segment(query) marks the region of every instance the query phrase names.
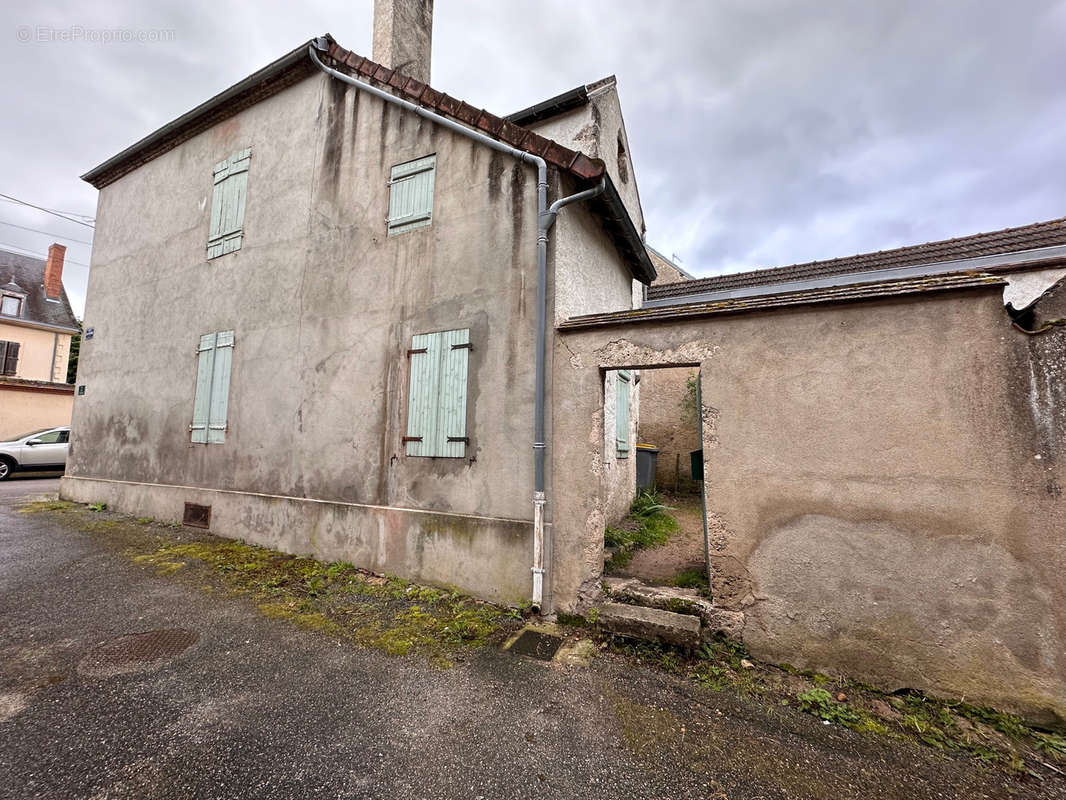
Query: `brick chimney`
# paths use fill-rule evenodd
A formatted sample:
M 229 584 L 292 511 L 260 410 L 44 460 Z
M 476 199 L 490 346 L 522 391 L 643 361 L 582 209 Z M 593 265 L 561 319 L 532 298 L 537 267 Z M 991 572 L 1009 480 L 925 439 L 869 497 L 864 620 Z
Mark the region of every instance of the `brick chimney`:
M 60 299 L 63 291 L 62 277 L 66 247 L 57 243 L 54 243 L 49 247 L 44 276 L 44 285 L 47 299 Z
M 430 79 L 433 0 L 374 0 L 372 60 L 399 71 L 417 80 L 428 84 Z

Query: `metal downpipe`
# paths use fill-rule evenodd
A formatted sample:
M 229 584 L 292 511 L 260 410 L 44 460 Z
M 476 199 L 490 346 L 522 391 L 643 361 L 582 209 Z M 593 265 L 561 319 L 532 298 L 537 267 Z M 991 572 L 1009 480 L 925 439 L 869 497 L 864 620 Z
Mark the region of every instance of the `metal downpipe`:
M 537 298 L 534 430 L 534 521 L 533 580 L 531 606 L 535 614 L 540 612 L 543 598 L 544 552 L 545 468 L 546 329 L 547 325 L 547 246 L 548 234 L 560 209 L 571 203 L 598 195 L 605 189 L 605 178 L 595 187 L 555 201 L 549 209 L 547 202 L 547 163 L 538 156 L 510 146 L 470 128 L 325 65 L 315 51 L 328 49 L 323 40 L 318 40 L 307 48 L 312 61 L 327 74 L 387 102 L 404 108 L 447 129 L 537 167 Z

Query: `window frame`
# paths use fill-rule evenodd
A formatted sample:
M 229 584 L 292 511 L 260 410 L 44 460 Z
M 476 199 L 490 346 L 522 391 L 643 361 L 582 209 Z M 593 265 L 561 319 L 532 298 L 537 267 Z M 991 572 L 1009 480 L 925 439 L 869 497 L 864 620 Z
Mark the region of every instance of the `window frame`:
M 615 384 L 615 451 L 617 459 L 627 459 L 632 449 L 632 444 L 630 440 L 631 426 L 631 408 L 633 377 L 631 370 L 617 370 Z M 624 417 L 625 422 L 623 431 L 621 408 L 625 409 Z
M 21 344 L 23 343 L 5 340 L 0 340 L 0 375 L 10 377 L 15 377 L 18 373 L 18 365 L 20 357 Z M 13 362 L 13 366 L 9 369 L 7 364 Z M 13 355 L 12 348 L 14 349 Z
M 224 444 L 228 430 L 228 409 L 232 370 L 232 355 L 235 345 L 234 331 L 230 330 L 200 335 L 197 350 L 197 368 L 194 392 L 192 420 L 189 425 L 190 442 L 194 444 Z
M 435 180 L 437 161 L 436 152 L 391 167 L 387 185 L 388 190 L 386 221 L 387 237 L 393 237 L 426 227 L 432 226 L 435 201 Z M 393 216 L 397 206 L 405 202 L 410 205 L 418 201 L 418 191 L 428 194 L 428 206 L 424 203 L 408 213 L 401 216 Z M 398 195 L 397 188 L 407 185 L 409 197 Z
M 408 361 L 407 422 L 402 440 L 405 455 L 409 457 L 450 458 L 464 459 L 470 442 L 468 421 L 469 411 L 469 370 L 470 354 L 473 349 L 469 329 L 454 329 L 411 336 L 411 348 L 407 351 Z
M 244 232 L 244 220 L 247 203 L 248 179 L 250 168 L 251 146 L 234 153 L 214 166 L 212 174 L 213 185 L 208 235 L 206 249 L 208 261 L 242 249 Z
M 15 318 L 21 317 L 21 314 L 24 298 L 17 295 L 7 293 L 3 293 L 0 297 L 0 316 Z M 9 300 L 13 300 L 16 304 L 16 309 L 14 313 L 8 313 L 3 310 L 3 305 Z

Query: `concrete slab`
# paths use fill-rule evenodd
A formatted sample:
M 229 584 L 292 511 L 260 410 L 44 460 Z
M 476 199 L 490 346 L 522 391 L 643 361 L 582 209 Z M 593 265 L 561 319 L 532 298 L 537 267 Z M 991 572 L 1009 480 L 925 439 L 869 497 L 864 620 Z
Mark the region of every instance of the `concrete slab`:
M 597 623 L 599 627 L 614 634 L 651 641 L 656 641 L 688 647 L 694 647 L 699 644 L 701 624 L 698 617 L 654 608 L 618 603 L 608 603 L 600 608 Z

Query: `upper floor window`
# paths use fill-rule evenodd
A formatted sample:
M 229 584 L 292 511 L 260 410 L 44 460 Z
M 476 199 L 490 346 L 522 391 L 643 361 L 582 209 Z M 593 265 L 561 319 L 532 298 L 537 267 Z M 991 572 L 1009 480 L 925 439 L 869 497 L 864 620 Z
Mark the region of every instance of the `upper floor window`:
M 214 186 L 211 213 L 211 223 L 206 256 L 210 259 L 241 249 L 243 235 L 243 222 L 246 201 L 248 173 L 251 149 L 245 148 L 214 166 Z
M 394 235 L 430 225 L 432 220 L 435 166 L 436 155 L 430 155 L 392 168 L 389 183 L 389 211 L 387 221 L 388 235 Z
M 20 297 L 9 295 L 3 295 L 0 301 L 0 314 L 7 316 L 20 316 L 22 299 Z
M 0 341 L 0 375 L 13 376 L 17 374 L 17 369 L 20 347 L 20 343 L 16 342 Z

